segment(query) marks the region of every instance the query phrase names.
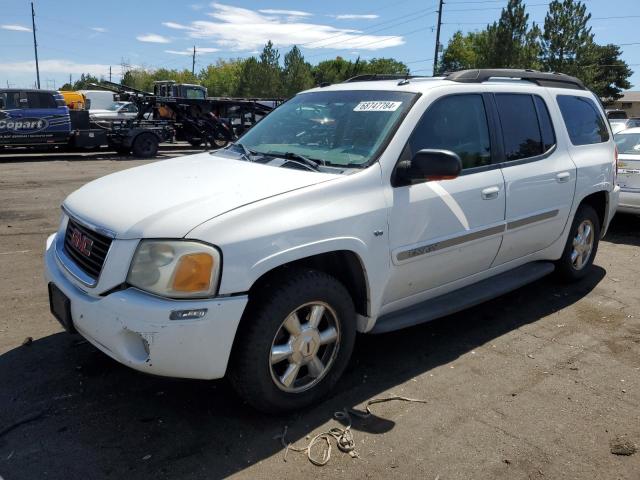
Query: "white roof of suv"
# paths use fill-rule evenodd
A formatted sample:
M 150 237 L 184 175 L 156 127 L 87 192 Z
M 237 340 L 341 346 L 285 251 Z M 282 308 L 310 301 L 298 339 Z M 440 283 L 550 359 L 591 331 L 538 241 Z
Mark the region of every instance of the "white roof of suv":
M 556 87 L 583 90 L 587 90 L 583 83 L 577 78 L 562 74 L 552 73 L 546 73 L 530 70 L 506 69 L 480 69 L 478 70 L 466 70 L 455 72 L 439 77 L 417 77 L 397 75 L 360 75 L 341 83 L 318 87 L 308 91 L 345 90 L 387 90 L 394 91 L 423 92 L 442 86 L 451 86 L 456 84 L 515 85 L 526 87 Z

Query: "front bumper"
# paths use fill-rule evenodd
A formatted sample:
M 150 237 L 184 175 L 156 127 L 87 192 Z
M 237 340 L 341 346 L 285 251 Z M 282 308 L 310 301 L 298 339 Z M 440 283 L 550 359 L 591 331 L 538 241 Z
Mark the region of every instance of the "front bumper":
M 48 282 L 52 282 L 70 299 L 72 320 L 79 333 L 99 349 L 119 362 L 142 372 L 165 376 L 202 379 L 220 378 L 224 376 L 237 328 L 248 299 L 246 295 L 212 299 L 176 300 L 162 298 L 131 288 L 99 296 L 92 295 L 73 282 L 55 254 L 55 234 L 47 239 L 47 248 L 45 256 L 45 275 Z M 172 311 L 199 309 L 207 308 L 207 313 L 203 318 L 194 320 L 168 320 Z
M 617 212 L 640 214 L 640 190 L 622 190 L 620 193 L 619 202 Z

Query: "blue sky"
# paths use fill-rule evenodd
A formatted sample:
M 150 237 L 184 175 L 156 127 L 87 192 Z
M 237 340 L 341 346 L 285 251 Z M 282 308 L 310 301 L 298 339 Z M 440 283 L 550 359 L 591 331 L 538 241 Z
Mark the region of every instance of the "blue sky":
M 107 2 L 91 0 L 35 0 L 42 88 L 54 88 L 85 71 L 108 78 L 110 65 L 113 81 L 119 81 L 123 63 L 151 68 L 191 68 L 191 52 L 195 44 L 197 51 L 197 71 L 218 58 L 247 57 L 259 51 L 267 40 L 272 39 L 283 55 L 293 43 L 300 45 L 307 60 L 313 63 L 338 55 L 348 58 L 394 57 L 405 62 L 415 74 L 431 74 L 435 35 L 437 0 L 326 0 L 319 2 L 284 0 L 222 0 L 218 2 L 182 2 L 175 0 L 111 0 Z M 35 79 L 31 25 L 30 2 L 25 0 L 2 0 L 0 19 L 0 86 L 33 86 Z M 640 0 L 586 0 L 593 17 L 591 25 L 598 43 L 637 44 L 624 46 L 624 58 L 636 72 L 631 80 L 637 90 L 640 86 Z M 456 30 L 470 31 L 480 29 L 497 18 L 508 0 L 447 0 L 443 12 L 442 40 L 445 44 Z M 542 24 L 549 0 L 528 0 L 527 4 L 531 19 Z

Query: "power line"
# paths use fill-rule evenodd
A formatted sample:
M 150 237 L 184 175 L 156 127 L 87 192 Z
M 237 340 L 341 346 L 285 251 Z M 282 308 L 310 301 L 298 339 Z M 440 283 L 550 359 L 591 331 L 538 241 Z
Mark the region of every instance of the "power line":
M 349 40 L 379 32 L 383 30 L 408 23 L 437 12 L 437 10 L 421 9 L 409 13 L 368 27 L 362 30 L 360 34 L 354 35 L 348 31 L 321 39 L 299 44 L 300 47 L 317 48 L 324 48 L 328 46 L 347 41 L 346 39 L 330 42 L 322 45 L 318 45 L 311 47 L 307 47 L 310 45 L 324 42 L 333 38 L 349 36 Z M 381 29 L 371 30 L 371 29 L 381 25 L 387 25 Z M 408 17 L 413 17 L 408 20 L 396 23 L 394 23 L 398 20 L 404 19 Z M 424 12 L 421 15 L 415 15 L 420 12 Z M 393 23 L 392 25 L 388 25 L 386 24 Z

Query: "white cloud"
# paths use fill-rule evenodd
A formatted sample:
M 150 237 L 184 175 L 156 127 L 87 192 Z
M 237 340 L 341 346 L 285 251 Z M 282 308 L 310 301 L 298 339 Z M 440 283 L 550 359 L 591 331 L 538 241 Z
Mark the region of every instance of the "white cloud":
M 60 73 L 66 76 L 72 74 L 89 73 L 98 77 L 108 75 L 109 65 L 103 64 L 89 64 L 77 63 L 71 60 L 57 59 L 52 60 L 40 60 L 39 67 L 40 72 L 53 73 Z M 35 61 L 18 62 L 0 63 L 0 71 L 4 72 L 19 73 L 30 73 L 35 72 Z
M 339 14 L 337 15 L 331 15 L 335 18 L 340 20 L 351 19 L 375 19 L 379 18 L 379 16 L 375 14 Z
M 191 27 L 187 26 L 174 22 L 163 22 L 162 25 L 169 28 L 176 29 L 185 30 L 189 30 L 190 28 Z
M 189 5 L 191 9 L 197 11 L 202 9 L 205 8 L 205 5 L 201 4 L 191 4 Z
M 169 43 L 171 42 L 169 38 L 163 36 L 158 34 L 148 33 L 150 34 L 141 35 L 137 36 L 136 39 L 142 42 L 155 43 L 160 43 L 164 44 Z
M 188 31 L 188 37 L 213 41 L 218 47 L 235 51 L 251 51 L 261 48 L 269 39 L 277 46 L 302 45 L 306 48 L 316 48 L 374 50 L 405 44 L 403 37 L 398 35 L 392 36 L 363 34 L 360 30 L 342 28 L 310 22 L 300 16 L 293 18 L 290 11 L 282 11 L 286 18 L 258 11 L 217 3 L 212 3 L 213 11 L 206 14 L 214 20 L 202 20 L 194 21 L 187 25 L 171 22 L 162 23 L 165 27 Z
M 257 11 L 261 12 L 260 13 L 276 15 L 283 15 L 291 17 L 303 17 L 312 16 L 312 14 L 308 12 L 301 11 L 295 10 L 270 9 L 261 9 Z
M 165 50 L 166 54 L 167 53 L 178 55 L 187 55 L 191 56 L 193 53 L 193 48 L 187 48 L 183 50 Z M 219 50 L 218 48 L 204 47 L 196 47 L 196 55 L 212 53 L 218 52 Z
M 0 25 L 0 29 L 8 30 L 10 31 L 31 32 L 31 29 L 27 27 L 21 25 L 15 24 L 2 24 L 4 25 Z
M 99 33 L 105 33 L 109 30 L 103 27 L 91 27 L 91 31 L 92 30 Z

